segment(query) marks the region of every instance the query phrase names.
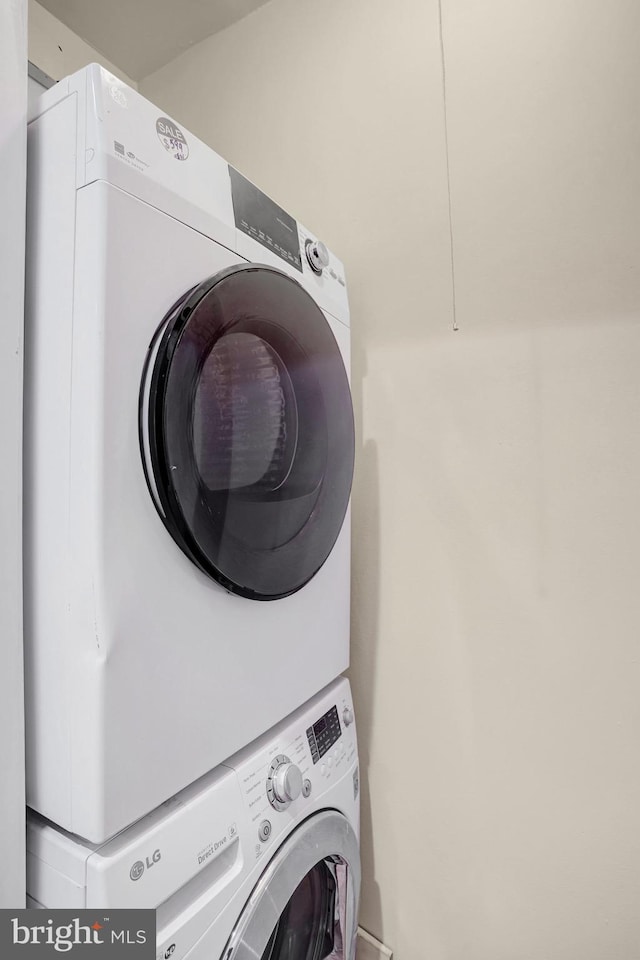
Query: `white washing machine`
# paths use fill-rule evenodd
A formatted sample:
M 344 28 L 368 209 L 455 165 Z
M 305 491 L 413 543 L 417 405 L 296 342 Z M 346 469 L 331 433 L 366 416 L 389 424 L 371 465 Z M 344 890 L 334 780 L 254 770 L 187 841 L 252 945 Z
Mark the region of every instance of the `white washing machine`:
M 316 238 L 199 140 L 110 74 L 93 64 L 44 93 L 29 124 L 28 258 L 25 381 L 25 608 L 29 805 L 62 827 L 98 843 L 112 836 L 261 734 L 340 674 L 348 666 L 350 553 L 349 500 L 355 449 L 349 381 L 349 313 L 343 266 Z
M 32 904 L 53 908 L 149 907 L 157 910 L 157 957 L 178 960 L 299 960 L 350 960 L 354 958 L 360 884 L 358 755 L 351 694 L 347 680 L 339 680 L 261 739 L 102 846 L 87 845 L 31 814 L 28 829 L 28 891 Z

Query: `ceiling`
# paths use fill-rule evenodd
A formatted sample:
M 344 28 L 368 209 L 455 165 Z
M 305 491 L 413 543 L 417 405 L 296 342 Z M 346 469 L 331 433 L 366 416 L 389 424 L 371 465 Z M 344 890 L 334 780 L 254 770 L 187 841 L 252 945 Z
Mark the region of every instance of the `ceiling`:
M 135 80 L 139 80 L 161 67 L 192 45 L 241 19 L 268 1 L 266 0 L 38 0 L 44 7 L 105 57 Z

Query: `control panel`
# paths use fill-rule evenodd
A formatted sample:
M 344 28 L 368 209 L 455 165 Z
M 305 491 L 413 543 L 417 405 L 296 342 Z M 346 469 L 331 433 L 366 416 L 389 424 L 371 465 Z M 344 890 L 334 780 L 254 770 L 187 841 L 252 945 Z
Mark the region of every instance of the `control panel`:
M 253 184 L 232 167 L 228 166 L 230 189 L 236 235 L 235 249 L 239 255 L 254 263 L 268 264 L 278 269 L 287 268 L 287 272 L 303 285 L 322 309 L 347 326 L 349 322 L 348 301 L 343 263 L 320 240 Z
M 305 242 L 305 252 L 309 265 L 315 274 L 321 275 L 324 269 L 329 266 L 330 260 L 329 252 L 324 244 L 320 241 L 307 238 Z
M 342 267 L 332 261 L 329 251 L 323 242 L 308 234 L 299 223 L 251 182 L 229 165 L 229 173 L 234 214 L 236 228 L 297 270 L 303 273 L 303 259 L 300 251 L 304 249 L 304 259 L 314 275 L 321 276 L 326 272 L 334 280 L 344 287 L 344 279 Z
M 295 219 L 280 207 L 251 182 L 229 165 L 229 172 L 232 198 L 236 228 L 250 237 L 281 259 L 302 273 L 302 262 L 298 237 L 298 225 Z
M 323 693 L 318 695 L 292 719 L 284 721 L 258 741 L 243 750 L 227 762 L 236 772 L 246 808 L 256 858 L 260 857 L 281 833 L 290 828 L 291 821 L 308 816 L 330 791 L 347 777 L 350 787 L 357 761 L 357 749 L 352 701 L 347 681 L 339 680 Z
M 343 290 L 341 295 L 345 295 L 345 281 L 343 264 L 327 249 L 325 244 L 309 232 L 298 222 L 300 249 L 304 251 L 303 267 L 309 267 L 312 275 L 322 282 L 328 289 L 335 288 L 336 295 L 340 296 L 337 291 Z
M 337 741 L 342 733 L 336 704 L 307 729 L 306 733 L 314 765 L 324 756 Z

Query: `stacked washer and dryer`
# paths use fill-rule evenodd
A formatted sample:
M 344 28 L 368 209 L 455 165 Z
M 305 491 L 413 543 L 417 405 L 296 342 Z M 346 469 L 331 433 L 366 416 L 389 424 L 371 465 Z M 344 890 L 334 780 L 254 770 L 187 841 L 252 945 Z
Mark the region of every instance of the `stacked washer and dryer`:
M 53 907 L 157 907 L 159 957 L 238 960 L 353 960 L 360 880 L 357 747 L 350 685 L 338 676 L 348 666 L 350 554 L 349 506 L 354 454 L 353 418 L 349 385 L 349 311 L 342 264 L 325 245 L 203 143 L 102 68 L 92 64 L 42 95 L 29 124 L 28 266 L 25 383 L 25 624 L 27 701 L 28 891 L 33 903 Z

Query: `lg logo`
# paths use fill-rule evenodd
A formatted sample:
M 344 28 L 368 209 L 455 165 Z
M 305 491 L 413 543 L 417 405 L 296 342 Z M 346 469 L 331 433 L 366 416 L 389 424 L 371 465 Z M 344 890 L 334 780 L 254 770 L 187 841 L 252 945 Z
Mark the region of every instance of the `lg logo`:
M 140 860 L 136 861 L 132 866 L 130 870 L 130 876 L 131 880 L 136 881 L 140 879 L 145 871 L 145 869 L 151 869 L 161 858 L 161 853 L 159 849 L 155 849 L 150 859 L 147 855 L 144 861 Z

